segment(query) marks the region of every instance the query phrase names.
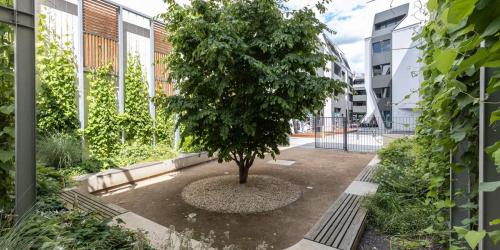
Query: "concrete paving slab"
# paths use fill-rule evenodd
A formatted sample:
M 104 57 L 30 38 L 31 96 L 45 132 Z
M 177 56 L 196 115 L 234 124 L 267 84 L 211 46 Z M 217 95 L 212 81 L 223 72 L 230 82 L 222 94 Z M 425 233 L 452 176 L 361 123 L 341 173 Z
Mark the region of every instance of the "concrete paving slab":
M 349 193 L 351 194 L 364 196 L 367 195 L 372 194 L 376 192 L 378 188 L 378 184 L 371 183 L 369 182 L 357 181 L 353 181 L 348 187 L 345 191 L 345 193 Z

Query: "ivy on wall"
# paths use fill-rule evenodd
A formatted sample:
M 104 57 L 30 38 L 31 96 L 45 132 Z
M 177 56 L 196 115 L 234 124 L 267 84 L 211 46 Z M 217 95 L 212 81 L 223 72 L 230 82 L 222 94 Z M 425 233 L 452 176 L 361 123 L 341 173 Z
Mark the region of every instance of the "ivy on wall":
M 500 9 L 496 0 L 429 0 L 427 6 L 430 16 L 429 20 L 418 37 L 424 40 L 423 51 L 423 72 L 425 80 L 421 85 L 420 94 L 422 99 L 419 105 L 421 113 L 417 132 L 422 143 L 426 143 L 431 163 L 458 171 L 466 170 L 471 173 L 472 181 L 476 179 L 478 171 L 478 150 L 477 146 L 479 125 L 479 72 L 481 67 L 500 67 Z M 464 195 L 473 202 L 462 207 L 470 210 L 474 216 L 469 220 L 463 221 L 464 227 L 454 228 L 458 239 L 464 239 L 471 248 L 475 248 L 482 239 L 487 236 L 495 243 L 500 241 L 500 231 L 487 232 L 483 231 L 477 231 L 477 204 L 473 204 L 477 199 L 477 188 L 487 191 L 492 191 L 500 187 L 500 183 L 488 183 L 489 190 L 483 188 L 485 184 L 473 183 L 474 190 L 469 193 L 465 190 L 460 195 Z M 449 182 L 449 176 L 446 171 L 432 176 L 429 197 L 439 199 L 433 201 L 437 209 L 445 209 L 456 206 L 447 193 L 445 197 L 440 197 L 434 190 L 438 189 Z M 496 162 L 498 172 L 500 170 L 500 141 L 487 150 Z M 488 95 L 500 90 L 500 74 L 497 73 L 489 84 Z M 500 111 L 498 103 L 489 103 L 486 99 L 485 105 L 496 105 L 497 109 L 493 114 L 490 120 L 492 125 L 500 120 Z M 455 156 L 453 163 L 449 163 L 444 156 Z M 482 41 L 487 46 L 481 47 Z M 435 162 L 434 157 L 441 160 Z
M 13 45 L 14 37 L 14 32 L 11 26 L 0 23 L 0 218 L 2 211 L 8 211 L 12 208 L 13 194 L 13 184 L 15 152 L 14 105 L 14 49 Z
M 112 69 L 110 64 L 95 70 L 91 73 L 90 88 L 88 99 L 89 103 L 88 125 L 85 131 L 85 136 L 91 156 L 99 158 L 108 158 L 117 152 L 120 142 L 121 129 L 120 129 L 117 105 L 117 101 L 116 82 L 115 78 L 112 74 Z
M 153 131 L 152 124 L 153 122 L 149 110 L 148 88 L 148 84 L 145 78 L 140 60 L 138 56 L 129 54 L 128 58 L 127 67 L 125 74 L 125 114 L 122 115 L 123 119 L 122 123 L 127 142 L 136 142 L 142 144 L 151 144 Z
M 39 133 L 44 134 L 59 132 L 74 133 L 80 126 L 78 117 L 77 94 L 76 83 L 77 81 L 75 56 L 70 42 L 62 43 L 61 38 L 46 26 L 46 15 L 40 14 L 37 37 L 36 52 L 37 65 L 36 63 L 37 73 L 40 84 L 40 88 L 37 94 L 37 126 Z

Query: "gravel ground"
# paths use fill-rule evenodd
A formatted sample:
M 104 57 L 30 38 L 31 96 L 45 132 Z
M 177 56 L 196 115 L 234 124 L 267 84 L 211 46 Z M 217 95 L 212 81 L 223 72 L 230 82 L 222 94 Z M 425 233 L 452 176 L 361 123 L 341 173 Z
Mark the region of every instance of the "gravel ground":
M 247 214 L 270 211 L 283 207 L 299 199 L 301 195 L 301 188 L 289 182 L 274 177 L 263 175 L 249 175 L 247 185 L 242 185 L 238 183 L 239 177 L 236 175 L 227 175 L 225 176 L 219 176 L 203 179 L 192 183 L 185 187 L 182 193 L 182 199 L 189 204 L 199 208 L 214 212 Z

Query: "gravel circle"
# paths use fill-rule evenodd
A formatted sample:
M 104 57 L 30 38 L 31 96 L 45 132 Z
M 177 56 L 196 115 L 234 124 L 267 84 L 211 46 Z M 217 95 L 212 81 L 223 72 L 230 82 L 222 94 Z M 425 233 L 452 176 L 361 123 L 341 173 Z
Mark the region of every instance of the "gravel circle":
M 282 179 L 264 175 L 252 175 L 248 176 L 247 184 L 242 185 L 238 183 L 239 177 L 236 175 L 226 175 L 208 178 L 196 181 L 186 186 L 182 192 L 182 197 L 184 201 L 191 205 L 208 211 L 224 213 L 238 213 L 245 214 L 262 212 L 274 210 L 285 206 L 299 199 L 301 195 L 301 189 L 300 187 Z

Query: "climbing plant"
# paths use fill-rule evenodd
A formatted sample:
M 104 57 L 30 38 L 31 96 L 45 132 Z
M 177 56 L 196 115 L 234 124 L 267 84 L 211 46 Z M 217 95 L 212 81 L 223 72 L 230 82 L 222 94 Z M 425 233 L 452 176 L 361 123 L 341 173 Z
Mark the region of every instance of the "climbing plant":
M 37 126 L 39 133 L 44 134 L 59 132 L 73 133 L 80 127 L 78 118 L 77 95 L 76 83 L 77 81 L 75 56 L 70 42 L 62 42 L 62 39 L 54 31 L 49 29 L 46 24 L 46 16 L 41 13 L 38 25 L 36 52 L 36 68 L 40 86 L 37 95 Z
M 125 76 L 125 112 L 122 122 L 126 137 L 127 142 L 137 142 L 143 144 L 152 144 L 152 124 L 153 122 L 149 110 L 148 85 L 143 72 L 141 63 L 138 55 L 133 55 L 129 54 Z
M 427 5 L 430 19 L 416 39 L 423 39 L 423 74 L 425 78 L 420 90 L 421 100 L 419 107 L 421 114 L 417 131 L 421 142 L 426 144 L 430 163 L 450 168 L 458 172 L 467 169 L 471 174 L 474 188 L 472 192 L 463 191 L 454 195 L 465 195 L 472 203 L 461 206 L 471 211 L 474 216 L 469 220 L 463 221 L 465 227 L 456 227 L 457 238 L 465 240 L 470 248 L 475 248 L 484 237 L 489 237 L 495 243 L 500 242 L 500 231 L 477 231 L 477 222 L 477 186 L 484 191 L 493 191 L 500 187 L 500 183 L 474 183 L 478 170 L 478 161 L 479 99 L 480 67 L 500 67 L 500 9 L 497 0 L 430 0 Z M 442 211 L 455 205 L 448 192 L 444 197 L 434 191 L 449 182 L 449 176 L 445 171 L 430 177 L 432 180 L 428 198 L 434 203 L 437 209 Z M 490 154 L 500 172 L 500 141 L 487 148 Z M 490 95 L 500 90 L 500 73 L 493 76 L 487 91 Z M 490 126 L 500 121 L 499 103 L 491 103 L 486 100 L 484 105 L 495 105 L 497 109 L 490 118 Z M 444 156 L 454 156 L 453 164 L 448 162 Z M 441 161 L 432 160 L 435 155 Z M 492 225 L 500 222 L 493 220 Z
M 118 112 L 117 108 L 116 81 L 112 73 L 111 65 L 109 64 L 91 72 L 90 80 L 90 90 L 88 98 L 89 104 L 88 121 L 88 125 L 85 130 L 85 138 L 88 143 L 88 147 L 91 155 L 98 158 L 107 158 L 113 155 L 119 147 L 120 141 L 120 129 Z
M 13 196 L 13 184 L 15 152 L 14 113 L 14 46 L 13 48 L 14 35 L 12 27 L 0 23 L 0 221 L 2 211 L 7 211 L 11 208 Z

